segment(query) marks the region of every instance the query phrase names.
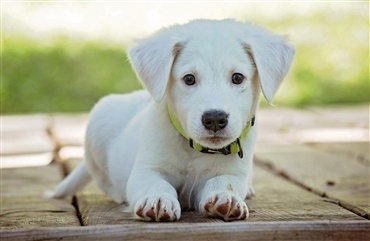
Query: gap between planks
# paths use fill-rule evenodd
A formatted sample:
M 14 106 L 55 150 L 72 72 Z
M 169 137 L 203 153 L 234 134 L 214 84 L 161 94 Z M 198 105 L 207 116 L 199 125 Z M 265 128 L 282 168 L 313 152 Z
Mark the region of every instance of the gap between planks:
M 76 213 L 76 215 L 80 224 L 80 226 L 84 226 L 84 224 L 81 215 L 80 210 L 78 204 L 77 197 L 75 194 L 72 198 L 71 204 L 74 208 Z M 56 153 L 55 156 L 58 163 L 61 169 L 62 173 L 63 179 L 69 174 L 69 171 L 66 163 L 60 158 L 59 153 Z
M 54 147 L 53 154 L 53 158 L 52 162 L 54 162 L 58 163 L 58 164 L 61 169 L 63 180 L 69 173 L 66 163 L 63 160 L 60 155 L 60 150 L 61 150 L 63 146 L 58 139 L 55 133 L 54 128 L 54 120 L 52 117 L 49 125 L 46 130 L 47 133 L 52 142 Z M 78 204 L 76 195 L 74 195 L 71 200 L 71 204 L 74 208 L 76 213 L 76 215 L 80 224 L 80 226 L 84 226 L 81 215 L 80 210 L 78 206 Z
M 319 190 L 320 189 L 313 188 L 307 185 L 303 182 L 295 178 L 288 174 L 285 170 L 279 169 L 272 163 L 267 160 L 264 160 L 255 156 L 254 157 L 254 163 L 260 167 L 272 173 L 277 176 L 282 178 L 288 181 L 293 184 L 298 186 L 304 189 L 321 197 L 325 198 L 325 201 L 333 203 L 357 215 L 366 219 L 370 220 L 369 214 L 364 210 L 349 203 L 345 201 L 334 198 L 326 194 L 327 193 Z

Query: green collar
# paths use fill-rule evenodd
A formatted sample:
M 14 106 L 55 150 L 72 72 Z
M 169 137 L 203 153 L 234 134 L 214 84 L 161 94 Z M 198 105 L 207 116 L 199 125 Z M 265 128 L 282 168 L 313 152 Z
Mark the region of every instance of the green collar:
M 238 138 L 233 142 L 229 145 L 220 149 L 212 149 L 205 147 L 201 146 L 199 143 L 195 142 L 191 139 L 188 136 L 185 132 L 177 118 L 175 116 L 169 105 L 167 105 L 167 107 L 170 119 L 174 126 L 181 135 L 188 140 L 189 140 L 189 145 L 194 149 L 203 153 L 216 154 L 222 154 L 226 155 L 233 154 L 238 154 L 241 159 L 243 156 L 243 152 L 241 144 L 243 142 L 252 126 L 254 125 L 255 117 L 251 117 L 253 118 L 249 121 L 248 121 L 247 125 L 239 138 Z

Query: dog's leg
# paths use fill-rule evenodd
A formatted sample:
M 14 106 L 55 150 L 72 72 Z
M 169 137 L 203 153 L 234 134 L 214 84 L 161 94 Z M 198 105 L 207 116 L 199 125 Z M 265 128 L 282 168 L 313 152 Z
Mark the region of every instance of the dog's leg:
M 130 203 L 134 208 L 134 213 L 137 218 L 146 221 L 175 221 L 179 219 L 181 215 L 181 211 L 180 204 L 177 198 L 177 192 L 173 186 L 162 178 L 160 174 L 149 172 L 143 173 L 133 173 L 128 184 L 128 198 Z
M 203 190 L 200 194 L 199 210 L 208 216 L 213 217 L 218 217 L 222 218 L 226 221 L 241 219 L 247 219 L 249 212 L 246 204 L 240 196 L 244 196 L 237 193 L 236 186 L 232 183 L 240 183 L 240 180 L 232 180 L 236 178 L 229 176 L 219 176 L 212 178 L 207 181 Z

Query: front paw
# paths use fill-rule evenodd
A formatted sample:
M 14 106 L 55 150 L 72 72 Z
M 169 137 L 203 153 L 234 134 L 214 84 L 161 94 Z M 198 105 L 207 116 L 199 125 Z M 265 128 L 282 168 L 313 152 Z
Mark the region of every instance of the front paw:
M 201 201 L 199 207 L 200 211 L 204 213 L 210 217 L 218 217 L 222 218 L 226 221 L 239 220 L 247 219 L 249 214 L 247 206 L 243 200 L 239 197 L 235 195 L 230 194 L 226 192 L 218 192 L 220 193 L 215 193 L 208 196 Z
M 175 221 L 179 219 L 181 215 L 181 210 L 180 205 L 177 199 L 167 194 L 161 195 L 155 195 L 157 194 L 143 198 L 136 203 L 134 208 L 134 212 L 139 219 L 146 221 Z

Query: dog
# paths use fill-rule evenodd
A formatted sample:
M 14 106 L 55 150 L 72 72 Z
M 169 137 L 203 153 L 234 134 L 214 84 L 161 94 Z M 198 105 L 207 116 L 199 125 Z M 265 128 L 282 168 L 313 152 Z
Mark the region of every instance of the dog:
M 124 95 L 110 95 L 101 99 L 92 110 L 86 134 L 84 161 L 56 187 L 52 197 L 61 198 L 72 195 L 88 183 L 92 177 L 101 189 L 117 203 L 127 203 L 134 216 L 145 221 L 175 221 L 181 218 L 181 210 L 198 210 L 206 216 L 220 218 L 226 221 L 247 219 L 249 211 L 245 202 L 245 198 L 254 194 L 252 186 L 252 174 L 253 152 L 258 121 L 255 117 L 261 91 L 270 104 L 278 88 L 289 69 L 295 52 L 294 47 L 282 36 L 274 34 L 259 25 L 228 20 L 194 20 L 182 25 L 176 25 L 160 30 L 151 36 L 138 41 L 129 51 L 129 59 L 138 77 L 147 89 Z

